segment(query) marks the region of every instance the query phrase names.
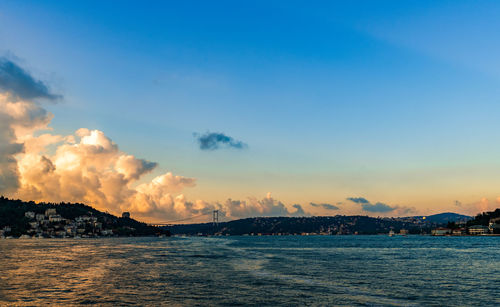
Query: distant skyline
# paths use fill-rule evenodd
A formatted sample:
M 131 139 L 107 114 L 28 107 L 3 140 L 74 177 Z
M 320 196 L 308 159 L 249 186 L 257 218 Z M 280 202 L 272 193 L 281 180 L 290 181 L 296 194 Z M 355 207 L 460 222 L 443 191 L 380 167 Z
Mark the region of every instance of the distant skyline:
M 500 38 L 500 3 L 493 1 L 254 1 L 250 2 L 216 1 L 149 2 L 131 1 L 1 1 L 0 5 L 0 194 L 36 201 L 81 201 L 116 214 L 129 210 L 137 218 L 149 221 L 177 220 L 219 209 L 221 220 L 251 216 L 364 214 L 372 216 L 427 215 L 442 212 L 472 214 L 500 207 L 500 144 L 497 123 L 500 112 Z

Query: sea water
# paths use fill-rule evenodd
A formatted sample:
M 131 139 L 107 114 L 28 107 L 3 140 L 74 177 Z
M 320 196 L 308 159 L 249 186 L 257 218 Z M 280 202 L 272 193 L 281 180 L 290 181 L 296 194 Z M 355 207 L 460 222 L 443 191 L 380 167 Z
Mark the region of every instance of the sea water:
M 231 306 L 244 305 L 267 306 L 288 305 L 335 306 L 500 306 L 500 237 L 360 236 L 271 236 L 249 237 L 213 237 L 53 239 L 0 240 L 0 305 L 68 305 L 93 304 L 105 306 L 128 305 L 155 306 Z

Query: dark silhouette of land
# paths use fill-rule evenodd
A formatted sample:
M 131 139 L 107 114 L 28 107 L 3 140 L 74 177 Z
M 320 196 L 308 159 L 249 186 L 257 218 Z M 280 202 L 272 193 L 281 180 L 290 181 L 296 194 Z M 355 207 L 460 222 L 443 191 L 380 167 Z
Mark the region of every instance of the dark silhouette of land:
M 386 233 L 392 230 L 396 233 L 413 234 L 429 234 L 434 227 L 446 226 L 449 222 L 460 223 L 464 223 L 471 219 L 471 217 L 454 213 L 444 213 L 425 217 L 421 216 L 388 218 L 361 216 L 345 216 L 341 215 L 333 216 L 295 217 L 260 217 L 241 219 L 228 222 L 218 223 L 216 227 L 211 223 L 173 225 L 165 228 L 170 230 L 172 234 L 198 235 L 203 234 L 238 235 L 252 234 L 256 235 L 261 234 L 281 234 L 285 235 L 310 234 L 363 234 L 368 235 Z
M 17 237 L 24 235 L 47 237 L 76 236 L 140 236 L 163 235 L 170 235 L 169 231 L 140 222 L 128 217 L 118 217 L 95 209 L 89 206 L 78 203 L 36 203 L 32 201 L 27 202 L 19 200 L 13 200 L 0 196 L 0 231 L 5 236 Z
M 38 237 L 73 237 L 126 236 L 177 235 L 272 235 L 337 234 L 357 234 L 362 235 L 385 234 L 391 232 L 403 234 L 430 234 L 433 229 L 440 227 L 450 228 L 450 234 L 453 229 L 466 229 L 472 226 L 482 226 L 489 227 L 489 234 L 495 234 L 500 233 L 500 209 L 490 212 L 479 213 L 475 218 L 454 213 L 443 213 L 427 216 L 389 217 L 347 216 L 342 215 L 332 216 L 292 217 L 260 217 L 248 218 L 219 223 L 183 224 L 157 227 L 132 219 L 126 212 L 121 218 L 80 203 L 36 203 L 32 201 L 11 200 L 0 195 L 0 236 L 11 237 L 27 236 Z

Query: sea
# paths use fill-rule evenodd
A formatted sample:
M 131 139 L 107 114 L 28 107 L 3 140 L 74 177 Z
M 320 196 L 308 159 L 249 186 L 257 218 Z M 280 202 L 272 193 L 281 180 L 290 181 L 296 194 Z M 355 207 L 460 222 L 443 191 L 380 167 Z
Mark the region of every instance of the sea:
M 390 236 L 375 235 L 371 236 L 262 236 L 138 238 L 58 239 L 23 239 L 0 240 L 0 306 L 70 306 L 74 305 L 129 306 L 500 306 L 500 237 L 468 237 Z

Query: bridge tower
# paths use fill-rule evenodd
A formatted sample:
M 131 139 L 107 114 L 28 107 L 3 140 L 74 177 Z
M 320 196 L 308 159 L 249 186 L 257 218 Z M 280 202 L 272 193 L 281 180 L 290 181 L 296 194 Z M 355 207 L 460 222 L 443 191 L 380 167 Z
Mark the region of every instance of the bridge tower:
M 214 227 L 218 226 L 218 215 L 219 211 L 218 210 L 214 210 L 213 213 L 213 225 Z

